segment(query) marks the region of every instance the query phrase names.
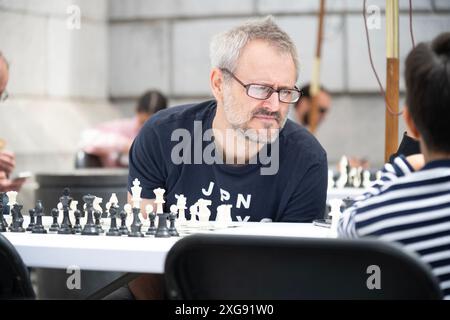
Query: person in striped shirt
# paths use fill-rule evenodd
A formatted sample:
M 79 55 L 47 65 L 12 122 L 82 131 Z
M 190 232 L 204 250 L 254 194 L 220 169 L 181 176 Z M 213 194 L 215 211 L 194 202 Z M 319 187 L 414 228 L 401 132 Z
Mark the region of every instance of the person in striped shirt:
M 405 63 L 406 97 L 406 106 L 404 110 L 404 118 L 409 130 L 420 143 L 421 154 L 407 157 L 400 155 L 384 166 L 382 177 L 364 194 L 357 198 L 353 206 L 345 210 L 339 222 L 338 235 L 346 238 L 374 237 L 387 241 L 397 242 L 407 250 L 417 253 L 423 261 L 427 263 L 439 281 L 445 299 L 450 299 L 450 33 L 442 33 L 430 43 L 421 43 L 410 52 Z

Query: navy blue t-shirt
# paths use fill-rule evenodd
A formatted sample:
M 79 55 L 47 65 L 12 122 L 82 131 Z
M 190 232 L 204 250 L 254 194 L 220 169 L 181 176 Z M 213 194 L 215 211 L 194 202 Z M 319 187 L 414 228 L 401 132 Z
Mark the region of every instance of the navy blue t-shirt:
M 304 128 L 288 120 L 279 135 L 278 148 L 268 145 L 268 149 L 264 149 L 266 155 L 279 155 L 270 158 L 262 157 L 265 161 L 256 161 L 252 164 L 238 165 L 231 165 L 199 159 L 198 155 L 214 146 L 213 138 L 204 135 L 207 130 L 211 131 L 212 124 L 216 111 L 216 101 L 207 101 L 199 104 L 174 107 L 160 111 L 147 121 L 134 141 L 129 154 L 129 166 L 128 191 L 131 191 L 132 182 L 136 177 L 142 184 L 141 198 L 154 199 L 153 189 L 160 187 L 165 189 L 165 210 L 177 202 L 175 195 L 183 194 L 187 199 L 187 209 L 200 198 L 212 200 L 210 220 L 215 220 L 217 206 L 230 203 L 233 221 L 240 219 L 250 221 L 260 221 L 266 217 L 275 222 L 310 222 L 314 219 L 324 217 L 327 187 L 327 160 L 326 153 L 316 139 Z M 181 131 L 192 139 L 181 138 L 180 131 L 176 129 L 186 129 Z M 189 210 L 186 210 L 186 218 L 190 219 Z M 180 156 L 174 160 L 174 154 Z M 262 174 L 264 168 L 269 171 Z M 181 164 L 180 157 L 185 160 Z M 173 137 L 172 132 L 178 132 Z

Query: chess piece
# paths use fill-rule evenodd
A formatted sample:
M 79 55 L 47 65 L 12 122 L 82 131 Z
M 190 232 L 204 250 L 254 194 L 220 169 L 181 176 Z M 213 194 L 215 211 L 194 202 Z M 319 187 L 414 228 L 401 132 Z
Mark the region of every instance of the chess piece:
M 70 204 L 69 217 L 72 217 L 72 215 L 75 219 L 75 212 L 77 209 L 78 201 L 74 200 L 72 200 Z
M 196 223 L 196 217 L 198 213 L 198 204 L 196 203 L 189 207 L 189 210 L 191 218 L 188 222 L 188 223 L 190 226 L 194 226 Z
M 154 235 L 156 234 L 156 230 L 155 223 L 156 214 L 153 213 L 153 207 L 151 204 L 147 204 L 149 205 L 146 205 L 145 210 L 150 221 L 150 225 L 146 233 L 148 235 Z
M 186 197 L 182 194 L 178 195 L 174 195 L 177 200 L 177 204 L 176 204 L 178 211 L 178 217 L 177 221 L 178 225 L 185 225 L 187 221 L 185 215 L 185 210 L 187 209 L 186 204 Z
M 25 232 L 25 230 L 23 227 L 23 217 L 21 213 L 21 211 L 23 207 L 24 206 L 16 203 L 13 206 L 11 211 L 13 216 L 13 222 L 11 223 L 10 230 L 12 232 Z
M 47 233 L 47 232 L 44 227 L 42 222 L 42 218 L 44 210 L 44 208 L 41 200 L 37 200 L 36 205 L 34 209 L 36 216 L 37 220 L 35 225 L 34 225 L 32 229 L 32 233 L 41 233 L 39 234 Z
M 30 222 L 27 228 L 26 227 L 26 231 L 32 231 L 33 227 L 35 224 L 35 209 L 31 209 L 29 210 Z
M 163 204 L 165 203 L 164 197 L 165 189 L 159 188 L 155 189 L 153 191 L 155 195 L 155 199 L 154 203 L 157 205 L 156 214 L 159 214 L 164 212 L 163 208 Z
M 341 216 L 341 210 L 342 200 L 340 199 L 332 199 L 328 202 L 330 202 L 331 210 L 329 214 L 331 218 L 330 237 L 337 237 L 337 232 L 339 220 Z
M 216 226 L 222 227 L 226 227 L 232 223 L 231 211 L 232 205 L 226 204 L 222 204 L 217 207 L 216 222 Z
M 132 207 L 135 208 L 140 208 L 140 202 L 142 201 L 141 197 L 142 187 L 140 187 L 140 182 L 136 177 L 133 181 L 133 187 L 131 187 L 132 199 Z
M 77 209 L 73 211 L 75 212 L 74 213 L 75 221 L 74 230 L 76 234 L 80 234 L 82 231 L 82 227 L 80 223 L 81 213 L 81 211 Z
M 101 225 L 101 221 L 100 220 L 102 213 L 102 211 L 96 210 L 94 208 L 94 211 L 95 225 L 98 230 L 99 233 L 103 233 L 104 231 Z
M 4 210 L 6 206 L 5 197 L 6 199 L 6 194 L 2 192 L 0 192 L 0 232 L 6 232 L 7 230 L 8 225 L 4 217 Z
M 57 232 L 59 229 L 59 225 L 57 221 L 58 219 L 59 214 L 59 210 L 57 208 L 53 208 L 51 211 L 52 219 L 53 217 L 53 222 L 49 229 L 49 231 L 53 232 Z
M 209 220 L 211 213 L 210 209 L 207 207 L 212 204 L 212 200 L 200 199 L 197 201 L 198 205 L 199 211 L 198 209 L 199 225 L 202 226 L 206 226 L 209 224 Z
M 140 208 L 138 207 L 133 207 L 132 209 L 133 219 L 132 223 L 130 227 L 130 231 L 128 235 L 130 237 L 144 237 L 144 235 L 141 231 L 142 223 L 139 217 L 140 212 Z M 127 207 L 124 211 L 128 211 L 131 209 L 126 206 L 132 206 L 126 203 L 125 207 Z
M 99 235 L 99 233 L 98 229 L 94 223 L 93 217 L 94 211 L 93 204 L 95 197 L 95 196 L 88 194 L 90 195 L 87 195 L 83 196 L 83 200 L 86 204 L 86 208 L 87 222 L 84 227 L 81 233 L 83 235 Z
M 170 234 L 167 225 L 168 213 L 157 213 L 158 219 L 158 226 L 155 235 L 155 237 L 170 237 Z
M 370 179 L 371 174 L 370 171 L 366 170 L 363 171 L 363 176 L 362 187 L 365 188 L 369 188 L 371 186 L 372 182 Z
M 180 235 L 175 227 L 175 221 L 177 217 L 178 213 L 177 207 L 176 205 L 172 205 L 170 208 L 171 213 L 170 211 L 169 217 L 170 225 L 168 229 L 170 236 L 174 236 L 177 237 Z
M 108 210 L 111 221 L 110 226 L 110 228 L 106 234 L 108 236 L 120 236 L 121 234 L 117 226 L 116 218 L 118 213 L 119 207 L 116 203 L 112 202 L 111 203 L 111 198 L 110 201 L 106 205 L 107 210 Z
M 347 173 L 348 165 L 348 159 L 344 156 L 343 155 L 339 163 L 339 176 L 335 184 L 336 188 L 342 189 L 343 188 L 347 185 L 348 181 L 348 171 Z
M 119 229 L 119 231 L 121 234 L 122 235 L 128 235 L 129 231 L 126 224 L 127 212 L 124 210 L 123 209 L 120 213 L 121 225 Z
M 74 232 L 72 225 L 70 220 L 69 213 L 70 204 L 73 199 L 69 195 L 70 192 L 68 188 L 64 188 L 62 197 L 60 197 L 60 201 L 62 205 L 63 215 L 63 220 L 60 227 L 58 231 L 58 234 L 73 234 Z

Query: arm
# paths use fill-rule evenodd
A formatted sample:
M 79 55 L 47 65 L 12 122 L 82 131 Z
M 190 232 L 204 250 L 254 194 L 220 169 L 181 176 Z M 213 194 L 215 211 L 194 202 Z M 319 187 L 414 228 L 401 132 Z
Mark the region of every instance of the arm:
M 358 237 L 355 226 L 355 216 L 360 208 L 364 205 L 370 205 L 371 199 L 377 196 L 394 181 L 399 178 L 410 174 L 419 168 L 419 160 L 413 160 L 418 158 L 414 156 L 407 158 L 400 156 L 393 160 L 392 164 L 387 162 L 383 167 L 381 179 L 376 182 L 367 192 L 355 199 L 356 201 L 353 206 L 345 210 L 340 219 L 338 229 L 338 235 L 341 237 L 347 237 L 351 238 Z M 409 158 L 415 164 L 414 167 L 408 162 Z
M 4 172 L 6 175 L 7 178 L 15 168 L 15 156 L 13 152 L 7 151 L 0 151 L 0 171 Z

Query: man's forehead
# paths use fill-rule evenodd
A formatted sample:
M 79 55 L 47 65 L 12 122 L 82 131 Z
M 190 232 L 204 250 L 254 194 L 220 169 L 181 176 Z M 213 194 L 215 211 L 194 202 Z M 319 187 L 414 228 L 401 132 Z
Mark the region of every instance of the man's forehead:
M 252 40 L 244 47 L 238 60 L 237 67 L 240 76 L 245 76 L 248 80 L 271 83 L 276 82 L 281 85 L 292 86 L 295 82 L 296 73 L 294 61 L 290 53 L 277 48 L 266 41 L 258 40 Z

